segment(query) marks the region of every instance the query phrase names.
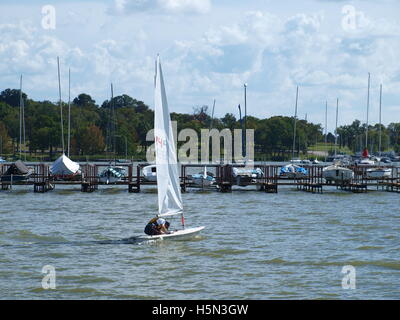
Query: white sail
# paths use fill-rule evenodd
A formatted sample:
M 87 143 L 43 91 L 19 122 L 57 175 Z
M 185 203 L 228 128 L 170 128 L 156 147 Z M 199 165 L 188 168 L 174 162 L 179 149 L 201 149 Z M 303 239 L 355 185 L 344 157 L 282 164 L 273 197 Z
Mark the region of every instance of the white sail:
M 159 56 L 158 55 L 156 63 L 155 88 L 155 113 L 154 130 L 157 173 L 158 198 L 159 210 L 159 216 L 168 216 L 182 213 L 183 209 L 178 171 L 177 156 L 168 106 Z

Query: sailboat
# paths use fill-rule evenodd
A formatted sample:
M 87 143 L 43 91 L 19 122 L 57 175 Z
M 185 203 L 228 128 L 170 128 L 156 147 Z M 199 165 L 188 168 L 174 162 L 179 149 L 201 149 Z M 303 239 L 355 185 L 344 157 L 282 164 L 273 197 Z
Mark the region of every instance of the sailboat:
M 392 173 L 392 169 L 387 167 L 379 166 L 379 167 L 367 169 L 366 172 L 367 178 L 374 179 L 379 179 L 388 178 L 390 177 Z M 379 116 L 379 165 L 381 162 L 381 117 L 382 97 L 382 83 L 380 86 L 380 95 Z
M 214 174 L 208 171 L 207 172 L 207 168 L 205 165 L 203 172 L 200 172 L 196 174 L 191 175 L 192 180 L 195 185 L 203 187 L 207 187 L 215 183 L 216 181 Z M 211 131 L 212 127 L 213 120 L 215 107 L 216 100 L 214 99 L 212 112 L 210 126 L 209 130 Z
M 354 172 L 350 169 L 341 166 L 339 162 L 334 163 L 334 164 L 327 167 L 323 168 L 322 177 L 328 182 L 347 182 L 351 181 L 354 177 Z
M 348 182 L 354 178 L 354 172 L 350 169 L 343 167 L 343 163 L 337 159 L 342 159 L 345 157 L 337 157 L 337 133 L 338 119 L 339 99 L 337 98 L 336 114 L 336 118 L 335 135 L 334 161 L 333 165 L 325 167 L 322 172 L 322 176 L 328 183 L 335 182 Z
M 21 160 L 17 160 L 15 163 L 11 164 L 1 177 L 0 181 L 5 182 L 9 182 L 24 181 L 28 180 L 33 173 L 33 169 L 26 166 Z M 19 155 L 22 160 L 22 144 L 26 147 L 25 132 L 24 102 L 22 92 L 22 74 L 20 77 L 19 103 Z M 0 163 L 5 161 L 0 156 Z M 26 160 L 26 150 L 24 150 L 25 162 Z
M 167 234 L 149 236 L 145 235 L 135 238 L 135 240 L 181 239 L 193 236 L 203 230 L 204 226 L 189 228 L 185 228 L 185 223 L 178 170 L 176 148 L 173 136 L 173 131 L 171 123 L 164 83 L 159 55 L 157 55 L 155 81 L 155 117 L 154 126 L 156 162 L 157 170 L 158 208 L 158 213 L 157 217 L 167 217 L 180 216 L 182 228 L 178 230 L 174 230 Z
M 203 172 L 191 175 L 191 177 L 193 181 L 194 184 L 199 186 L 206 187 L 211 185 L 215 183 L 216 180 L 213 173 L 212 173 L 208 171 L 206 165 Z
M 297 164 L 301 163 L 300 157 L 296 158 L 294 156 L 295 151 L 296 135 L 297 112 L 298 102 L 298 95 L 299 89 L 297 85 L 296 94 L 295 111 L 294 120 L 293 139 L 292 154 L 292 158 L 290 162 L 290 164 L 288 164 L 280 168 L 280 172 L 279 173 L 280 177 L 293 179 L 294 178 L 301 178 L 306 177 L 308 173 L 307 169 L 295 164 L 297 163 Z M 299 149 L 299 154 L 300 152 L 300 147 Z
M 9 182 L 13 181 L 15 182 L 20 181 L 24 181 L 28 180 L 33 173 L 33 169 L 26 166 L 21 160 L 17 160 L 16 162 L 10 165 L 4 174 L 0 177 L 0 181 L 5 182 Z
M 99 180 L 101 183 L 112 184 L 122 180 L 126 175 L 126 171 L 124 167 L 116 165 L 116 161 L 114 158 L 114 166 L 111 161 L 108 166 L 99 174 Z M 110 112 L 110 126 L 108 134 L 108 138 L 109 142 L 113 141 L 112 145 L 114 157 L 115 159 L 115 113 L 114 104 L 113 89 L 113 85 L 111 82 L 111 89 Z
M 365 143 L 365 147 L 362 153 L 362 160 L 357 164 L 360 165 L 374 165 L 375 163 L 370 157 L 368 151 L 368 137 L 369 113 L 370 93 L 370 73 L 368 73 L 368 84 L 367 103 L 367 109 L 366 128 Z
M 69 143 L 70 139 L 68 139 L 68 157 L 65 153 L 63 123 L 63 116 L 61 94 L 60 71 L 59 57 L 57 57 L 58 72 L 59 92 L 60 119 L 61 123 L 61 129 L 62 151 L 62 155 L 54 162 L 50 168 L 50 171 L 55 180 L 59 180 L 68 181 L 75 180 L 79 180 L 82 178 L 82 174 L 80 166 L 77 162 L 72 161 L 69 157 Z M 70 91 L 70 71 L 69 73 L 69 93 Z M 69 107 L 70 105 L 70 92 L 69 94 Z M 69 112 L 69 122 L 70 120 L 70 110 Z M 70 130 L 68 130 L 68 134 L 70 134 Z M 70 129 L 70 123 L 69 126 Z

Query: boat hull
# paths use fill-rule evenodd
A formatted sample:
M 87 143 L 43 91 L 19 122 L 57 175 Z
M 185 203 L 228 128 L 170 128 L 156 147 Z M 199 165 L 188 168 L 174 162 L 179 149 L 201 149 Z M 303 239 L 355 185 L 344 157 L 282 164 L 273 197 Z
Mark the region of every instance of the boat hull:
M 367 176 L 367 178 L 373 178 L 378 179 L 387 178 L 391 176 L 392 170 L 390 169 L 369 169 L 366 174 Z
M 354 177 L 354 172 L 349 169 L 345 168 L 338 167 L 328 168 L 330 167 L 323 169 L 322 176 L 323 178 L 328 181 L 337 181 L 344 182 L 352 180 Z
M 184 229 L 172 232 L 173 233 L 167 234 L 158 235 L 150 236 L 146 235 L 135 237 L 136 242 L 137 241 L 145 241 L 166 240 L 184 240 L 192 237 L 196 235 L 200 232 L 206 227 L 202 226 L 201 227 L 189 228 Z
M 11 182 L 11 178 L 13 182 L 17 182 L 26 181 L 30 178 L 31 174 L 27 174 L 29 175 L 14 175 L 11 177 L 11 175 L 7 175 L 1 176 L 0 180 L 3 182 Z
M 144 180 L 151 182 L 156 182 L 157 180 L 156 165 L 148 165 L 150 166 L 143 167 L 142 171 L 143 171 Z
M 121 177 L 109 176 L 111 177 L 102 176 L 98 178 L 100 183 L 110 184 L 117 183 L 117 182 L 122 180 Z
M 199 186 L 210 186 L 213 182 L 214 181 L 202 178 L 193 178 L 193 183 Z

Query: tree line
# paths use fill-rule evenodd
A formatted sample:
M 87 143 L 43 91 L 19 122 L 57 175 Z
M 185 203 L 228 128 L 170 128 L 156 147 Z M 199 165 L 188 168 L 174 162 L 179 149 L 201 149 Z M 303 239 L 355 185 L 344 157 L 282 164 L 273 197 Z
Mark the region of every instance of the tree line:
M 129 158 L 145 159 L 146 149 L 153 143 L 146 140 L 147 133 L 154 127 L 154 112 L 143 102 L 124 94 L 105 101 L 100 105 L 88 94 L 81 93 L 70 102 L 70 157 L 75 158 L 95 155 L 106 159 L 127 154 Z M 46 159 L 53 160 L 62 150 L 60 111 L 60 104 L 49 101 L 36 101 L 27 97 L 26 93 L 21 93 L 24 107 L 25 131 L 26 144 L 21 147 L 31 156 L 46 154 Z M 278 116 L 262 119 L 247 115 L 246 129 L 254 129 L 255 147 L 256 157 L 265 159 L 280 160 L 291 155 L 293 140 L 294 117 Z M 20 91 L 16 89 L 6 89 L 0 93 L 0 154 L 17 155 L 20 148 Z M 227 113 L 221 118 L 212 118 L 208 105 L 193 106 L 191 113 L 171 113 L 171 119 L 177 121 L 178 129 L 191 128 L 200 134 L 200 130 L 206 128 L 225 129 L 242 129 L 243 120 L 237 118 L 238 113 Z M 322 126 L 302 120 L 296 120 L 296 153 L 306 152 L 309 146 L 325 140 Z M 341 126 L 337 131 L 339 145 L 348 147 L 355 152 L 361 150 L 362 142 L 360 138 L 365 134 L 366 126 L 356 120 L 350 125 Z M 382 150 L 393 149 L 400 152 L 400 123 L 392 123 L 388 127 L 382 126 Z M 369 126 L 369 134 L 372 150 L 377 150 L 379 125 Z M 66 145 L 67 135 L 68 103 L 62 101 L 64 141 Z M 333 132 L 327 135 L 327 142 L 332 144 L 335 139 Z

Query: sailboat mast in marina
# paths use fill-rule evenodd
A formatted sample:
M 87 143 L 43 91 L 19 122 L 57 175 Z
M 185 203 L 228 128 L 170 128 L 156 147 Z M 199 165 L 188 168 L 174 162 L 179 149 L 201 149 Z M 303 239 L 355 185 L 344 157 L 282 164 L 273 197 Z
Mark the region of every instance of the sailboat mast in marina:
M 369 116 L 369 111 L 370 93 L 370 73 L 368 73 L 368 84 L 367 101 L 367 111 L 366 124 L 366 128 L 365 145 L 365 149 L 368 150 L 368 134 Z
M 380 91 L 379 114 L 379 157 L 381 157 L 381 153 L 382 137 L 382 121 L 381 117 L 382 99 L 382 84 L 380 84 Z
M 337 153 L 337 140 L 338 136 L 337 132 L 338 122 L 338 113 L 339 99 L 337 98 L 336 115 L 335 132 L 335 143 L 334 154 L 336 159 Z
M 20 123 L 19 130 L 20 130 L 19 135 L 20 133 L 19 142 L 19 147 L 20 159 L 22 159 L 22 144 L 24 147 L 24 152 L 25 162 L 26 160 L 26 152 L 25 148 L 26 144 L 25 125 L 24 106 L 24 102 L 22 92 L 22 74 L 20 77 L 20 86 L 19 95 L 20 93 L 19 100 L 19 113 L 20 111 L 19 118 Z
M 67 152 L 67 156 L 70 157 L 70 131 L 71 111 L 71 103 L 70 96 L 71 78 L 71 73 L 69 68 L 69 74 L 68 81 L 69 85 L 68 96 L 68 133 Z
M 298 97 L 298 87 L 297 85 L 296 94 L 295 110 L 294 121 L 293 139 L 292 154 L 292 160 L 294 160 L 295 147 L 296 135 L 296 129 L 297 115 Z
M 328 135 L 327 126 L 327 114 L 328 104 L 326 100 L 325 111 L 325 135 L 324 139 L 325 151 L 325 163 L 327 160 L 327 133 Z

